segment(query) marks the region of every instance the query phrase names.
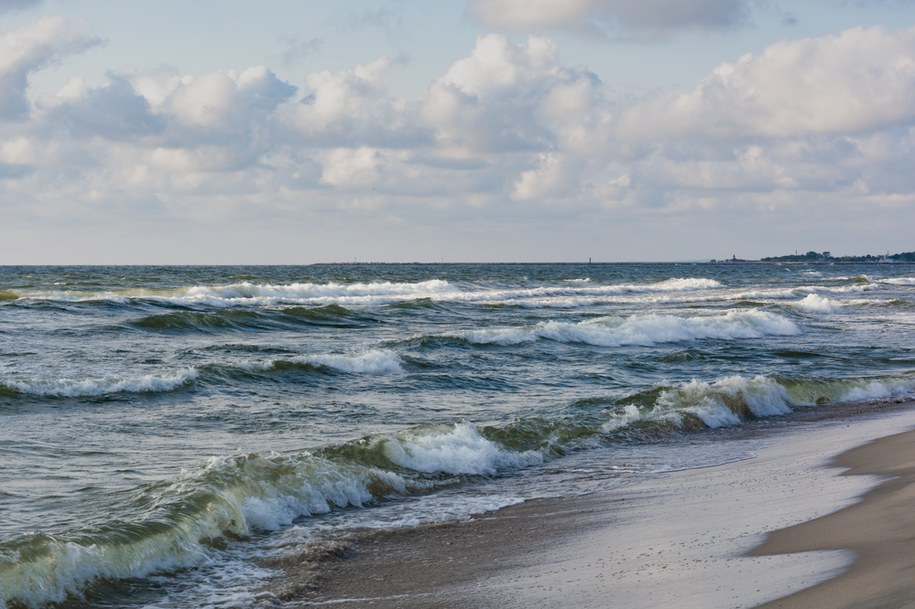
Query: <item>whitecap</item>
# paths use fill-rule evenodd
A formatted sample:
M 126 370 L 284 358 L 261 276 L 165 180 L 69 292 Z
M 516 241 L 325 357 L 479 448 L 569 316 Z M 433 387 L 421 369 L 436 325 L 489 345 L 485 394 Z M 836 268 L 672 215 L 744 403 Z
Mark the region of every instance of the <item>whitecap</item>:
M 101 396 L 122 393 L 156 393 L 172 391 L 190 383 L 198 377 L 197 368 L 190 367 L 184 369 L 159 375 L 149 374 L 136 377 L 124 378 L 113 377 L 76 379 L 66 378 L 51 380 L 5 381 L 7 386 L 26 394 L 50 397 L 84 397 Z
M 389 437 L 382 440 L 385 457 L 399 466 L 425 473 L 436 473 L 486 475 L 494 475 L 502 470 L 518 468 L 543 462 L 543 455 L 536 451 L 516 452 L 505 450 L 495 443 L 483 437 L 473 425 L 463 423 L 438 429 L 423 428 Z
M 793 303 L 793 307 L 801 311 L 809 313 L 833 313 L 837 310 L 838 306 L 834 301 L 816 294 L 809 294 L 803 299 L 797 302 Z

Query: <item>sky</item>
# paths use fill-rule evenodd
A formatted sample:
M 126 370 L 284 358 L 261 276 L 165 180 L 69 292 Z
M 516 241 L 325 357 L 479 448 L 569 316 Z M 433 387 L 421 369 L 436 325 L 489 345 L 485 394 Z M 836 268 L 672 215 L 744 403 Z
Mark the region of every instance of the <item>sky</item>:
M 841 255 L 915 251 L 915 0 L 339 0 L 335 2 L 304 0 L 0 0 L 0 264 L 304 264 L 318 262 L 694 261 L 771 256 L 812 250 Z

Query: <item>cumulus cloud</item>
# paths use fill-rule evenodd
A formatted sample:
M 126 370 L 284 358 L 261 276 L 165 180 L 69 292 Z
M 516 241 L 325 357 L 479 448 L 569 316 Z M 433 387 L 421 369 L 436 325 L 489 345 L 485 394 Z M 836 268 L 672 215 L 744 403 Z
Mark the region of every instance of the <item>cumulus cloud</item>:
M 541 201 L 566 196 L 575 192 L 578 186 L 577 178 L 578 168 L 575 163 L 565 156 L 554 153 L 543 153 L 538 156 L 536 167 L 523 172 L 514 184 L 512 193 L 512 197 L 517 200 L 528 201 Z
M 775 43 L 757 55 L 749 54 L 732 63 L 722 64 L 687 93 L 669 95 L 638 105 L 623 117 L 621 130 L 627 137 L 656 139 L 694 137 L 710 137 L 735 139 L 852 133 L 882 128 L 915 120 L 915 106 L 911 102 L 915 94 L 915 29 L 890 32 L 881 28 L 856 28 L 831 36 Z
M 295 87 L 278 78 L 272 71 L 262 65 L 238 72 L 233 70 L 208 73 L 199 78 L 185 77 L 163 102 L 161 110 L 170 114 L 186 129 L 199 136 L 217 139 L 249 132 L 255 122 L 262 121 L 272 114 L 278 105 L 292 96 L 296 91 Z
M 30 75 L 49 64 L 58 62 L 69 56 L 83 51 L 100 43 L 98 38 L 85 35 L 64 19 L 51 17 L 41 19 L 24 28 L 10 32 L 0 33 L 0 120 L 23 120 L 28 117 L 31 107 L 27 92 Z
M 58 127 L 66 129 L 72 136 L 89 137 L 100 137 L 113 140 L 141 137 L 162 132 L 164 125 L 163 118 L 152 113 L 148 100 L 137 92 L 126 77 L 110 73 L 107 84 L 90 90 L 80 80 L 72 80 L 57 94 L 60 102 L 51 112 L 49 121 Z
M 479 37 L 471 55 L 454 63 L 445 74 L 430 87 L 423 106 L 423 117 L 435 130 L 436 141 L 444 148 L 452 150 L 458 157 L 494 152 L 538 152 L 552 147 L 587 148 L 600 138 L 612 117 L 602 106 L 600 83 L 596 76 L 584 68 L 572 68 L 562 65 L 552 41 L 542 37 L 530 37 L 525 44 L 513 45 L 503 36 L 494 34 Z
M 679 0 L 642 0 L 635 2 L 628 0 L 474 0 L 470 6 L 470 13 L 483 24 L 490 27 L 503 27 L 517 29 L 567 29 L 596 32 L 617 32 L 639 36 L 650 35 L 661 35 L 681 29 L 704 29 L 725 28 L 746 24 L 750 20 L 756 0 L 693 0 L 686 2 Z
M 414 145 L 429 140 L 430 134 L 416 119 L 415 105 L 387 94 L 384 78 L 392 63 L 388 58 L 383 57 L 343 72 L 320 71 L 308 75 L 301 99 L 291 101 L 278 108 L 276 118 L 278 126 L 299 141 L 315 146 L 370 146 L 393 147 Z

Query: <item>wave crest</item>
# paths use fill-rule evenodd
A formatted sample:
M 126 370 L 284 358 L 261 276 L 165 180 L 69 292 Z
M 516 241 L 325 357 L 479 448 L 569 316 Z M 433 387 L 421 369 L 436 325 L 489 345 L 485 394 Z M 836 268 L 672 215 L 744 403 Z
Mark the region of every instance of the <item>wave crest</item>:
M 149 374 L 131 378 L 97 378 L 75 379 L 63 378 L 49 381 L 45 380 L 23 381 L 9 380 L 4 383 L 5 386 L 22 394 L 50 397 L 72 398 L 77 397 L 98 397 L 123 393 L 161 393 L 173 391 L 189 385 L 199 376 L 196 368 L 190 367 L 184 369 L 159 375 Z
M 556 321 L 544 322 L 529 327 L 470 330 L 448 335 L 479 344 L 515 345 L 540 339 L 546 339 L 566 343 L 580 343 L 603 347 L 643 346 L 703 339 L 753 339 L 769 335 L 788 336 L 800 334 L 800 329 L 792 321 L 776 314 L 760 311 L 751 310 L 730 312 L 723 315 L 686 317 L 659 314 L 637 315 L 624 318 L 606 317 L 573 323 Z
M 839 307 L 834 301 L 816 294 L 810 294 L 801 300 L 793 303 L 793 307 L 803 312 L 810 313 L 834 313 Z
M 401 434 L 383 440 L 383 449 L 385 457 L 398 466 L 425 473 L 436 473 L 441 472 L 454 475 L 486 475 L 491 476 L 508 469 L 515 469 L 543 462 L 543 455 L 538 451 L 515 452 L 507 450 L 496 443 L 482 436 L 476 427 L 462 423 L 452 426 L 444 426 L 440 428 L 424 428 Z

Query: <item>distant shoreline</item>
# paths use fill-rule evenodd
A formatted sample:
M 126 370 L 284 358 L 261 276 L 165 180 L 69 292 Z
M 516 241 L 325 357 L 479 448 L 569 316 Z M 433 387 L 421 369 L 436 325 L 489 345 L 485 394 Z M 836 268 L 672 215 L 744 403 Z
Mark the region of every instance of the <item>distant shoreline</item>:
M 824 264 L 867 264 L 871 263 L 882 264 L 915 263 L 915 252 L 905 252 L 878 256 L 871 254 L 833 257 L 830 251 L 819 252 L 809 251 L 804 254 L 799 254 L 770 257 L 764 257 L 758 260 L 746 260 L 738 259 L 736 255 L 729 259 L 717 261 L 713 259 L 709 262 L 745 262 L 750 263 L 754 262 L 769 263 Z
M 725 259 L 721 260 L 710 260 L 707 264 L 766 264 L 789 265 L 819 265 L 823 266 L 834 265 L 852 265 L 871 264 L 875 265 L 888 264 L 915 264 L 915 261 L 905 260 L 815 260 L 811 261 L 805 260 L 788 260 L 766 259 L 753 260 L 739 259 L 735 260 L 731 259 Z

